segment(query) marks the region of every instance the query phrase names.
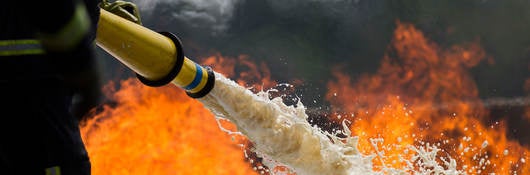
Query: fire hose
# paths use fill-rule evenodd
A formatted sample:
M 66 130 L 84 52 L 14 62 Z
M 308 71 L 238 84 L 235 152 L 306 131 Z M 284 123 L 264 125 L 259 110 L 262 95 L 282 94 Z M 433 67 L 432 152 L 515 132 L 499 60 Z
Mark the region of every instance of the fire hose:
M 189 97 L 199 98 L 204 96 L 210 92 L 214 85 L 214 72 L 208 67 L 204 67 L 196 63 L 184 56 L 182 45 L 178 37 L 168 31 L 156 32 L 141 25 L 141 21 L 139 15 L 138 10 L 133 3 L 122 1 L 117 1 L 110 3 L 106 0 L 100 4 L 100 17 L 98 23 L 96 38 L 96 44 L 115 58 L 135 72 L 138 78 L 143 84 L 154 87 L 157 87 L 172 83 L 185 90 Z

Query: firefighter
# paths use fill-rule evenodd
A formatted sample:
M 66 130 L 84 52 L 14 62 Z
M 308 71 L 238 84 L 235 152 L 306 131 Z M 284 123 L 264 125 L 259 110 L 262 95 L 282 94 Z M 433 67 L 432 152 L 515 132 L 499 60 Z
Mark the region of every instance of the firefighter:
M 102 101 L 101 82 L 96 65 L 94 40 L 99 13 L 98 0 L 61 0 L 49 1 L 37 0 L 33 1 L 15 0 L 3 1 L 0 7 L 0 98 L 3 102 L 0 106 L 0 174 L 7 175 L 15 174 L 48 175 L 89 175 L 91 167 L 89 158 L 79 131 L 79 120 Z

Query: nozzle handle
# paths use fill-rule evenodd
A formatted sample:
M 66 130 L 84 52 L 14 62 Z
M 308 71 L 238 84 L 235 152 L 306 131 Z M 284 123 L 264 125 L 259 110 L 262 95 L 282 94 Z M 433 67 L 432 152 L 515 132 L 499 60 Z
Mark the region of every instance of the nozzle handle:
M 181 69 L 184 62 L 184 55 L 181 41 L 178 37 L 171 33 L 162 31 L 163 32 L 158 32 L 161 34 L 167 37 L 172 40 L 175 46 L 176 52 L 176 60 L 174 65 L 170 72 L 165 76 L 160 79 L 156 80 L 150 80 L 144 77 L 137 73 L 136 74 L 137 78 L 144 84 L 148 86 L 155 87 L 159 87 L 167 84 L 171 82 L 177 76 Z

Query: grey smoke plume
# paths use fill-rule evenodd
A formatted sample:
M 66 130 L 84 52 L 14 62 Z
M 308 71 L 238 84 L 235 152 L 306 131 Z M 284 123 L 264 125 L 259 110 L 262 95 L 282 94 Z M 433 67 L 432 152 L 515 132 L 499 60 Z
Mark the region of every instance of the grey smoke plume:
M 131 0 L 131 2 L 135 3 L 140 9 L 142 16 L 148 16 L 160 14 L 158 11 L 163 6 L 172 8 L 170 16 L 195 28 L 206 28 L 210 29 L 212 33 L 216 34 L 221 32 L 225 32 L 230 26 L 229 22 L 234 16 L 234 12 L 237 10 L 239 3 L 245 0 Z M 316 13 L 322 13 L 323 16 L 329 17 L 334 16 L 335 20 L 342 18 L 344 18 L 344 14 L 354 12 L 351 7 L 355 8 L 360 1 L 361 0 L 266 0 L 265 2 L 275 14 L 282 15 L 297 15 L 300 11 L 315 10 L 314 8 L 307 9 L 308 6 L 318 6 Z
M 157 6 L 168 6 L 175 7 L 171 14 L 171 16 L 181 21 L 185 21 L 189 25 L 193 27 L 209 27 L 214 33 L 224 31 L 227 27 L 227 23 L 232 17 L 234 9 L 239 0 L 132 0 L 133 3 L 137 4 L 143 16 L 150 15 L 156 15 Z

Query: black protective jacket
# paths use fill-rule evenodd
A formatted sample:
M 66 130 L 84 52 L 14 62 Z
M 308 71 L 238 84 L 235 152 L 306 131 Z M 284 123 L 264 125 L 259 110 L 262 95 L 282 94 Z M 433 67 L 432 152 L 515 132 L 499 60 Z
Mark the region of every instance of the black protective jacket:
M 94 41 L 97 22 L 99 15 L 98 1 L 94 0 L 79 1 L 71 0 L 41 1 L 43 0 L 27 1 L 10 0 L 3 3 L 0 7 L 0 97 L 3 102 L 0 106 L 0 174 L 45 174 L 48 167 L 60 167 L 61 174 L 90 174 L 90 163 L 78 127 L 80 116 L 99 103 L 100 80 L 96 71 L 94 53 L 95 46 Z M 22 50 L 26 47 L 33 49 L 37 46 L 43 52 L 27 54 L 22 53 L 10 54 L 9 49 Z M 20 41 L 31 40 L 44 41 L 37 44 L 26 44 L 10 45 L 11 41 Z M 82 97 L 78 104 L 73 104 L 72 100 L 74 96 Z M 82 28 L 78 24 L 89 24 Z M 81 7 L 85 9 L 79 11 Z

